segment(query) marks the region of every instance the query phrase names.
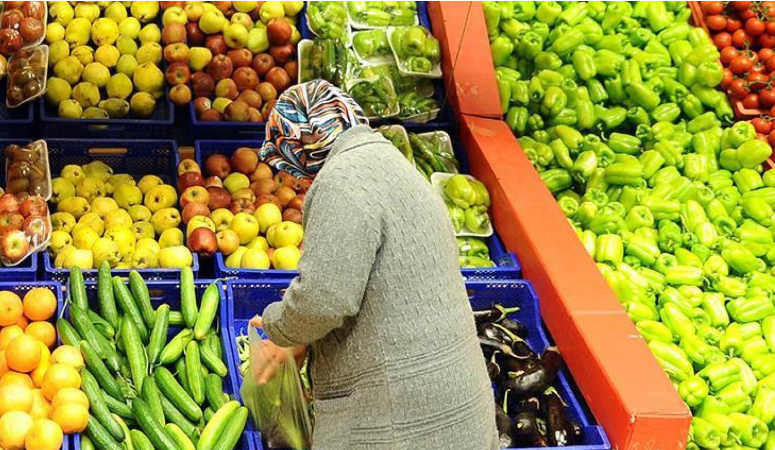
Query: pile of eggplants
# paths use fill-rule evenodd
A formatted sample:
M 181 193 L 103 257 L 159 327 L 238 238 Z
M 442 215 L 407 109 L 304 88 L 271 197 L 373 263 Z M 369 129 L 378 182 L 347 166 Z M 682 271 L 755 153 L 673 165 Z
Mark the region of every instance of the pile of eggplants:
M 564 401 L 553 386 L 563 361 L 557 347 L 547 347 L 541 356 L 532 350 L 525 340 L 528 333 L 527 327 L 519 321 L 507 318 L 508 314 L 516 310 L 496 305 L 488 309 L 475 311 L 474 316 L 480 343 L 487 365 L 488 373 L 494 385 L 496 422 L 501 448 L 554 447 L 582 444 L 583 438 L 583 427 L 568 416 Z

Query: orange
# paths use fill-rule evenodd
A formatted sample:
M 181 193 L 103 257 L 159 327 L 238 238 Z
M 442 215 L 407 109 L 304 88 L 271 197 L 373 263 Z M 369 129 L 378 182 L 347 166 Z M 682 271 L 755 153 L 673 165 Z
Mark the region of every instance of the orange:
M 64 433 L 69 434 L 77 433 L 83 431 L 87 426 L 89 418 L 88 410 L 83 405 L 76 403 L 67 403 L 54 410 L 51 419 L 60 426 Z
M 17 321 L 16 324 L 18 326 L 24 331 L 29 323 L 29 320 L 23 315 L 21 315 Z
M 76 403 L 81 405 L 88 409 L 90 405 L 86 394 L 80 390 L 75 388 L 63 388 L 55 394 L 51 402 L 51 406 L 52 410 L 55 410 L 62 405 L 70 403 Z
M 25 439 L 27 434 L 33 423 L 33 420 L 28 413 L 17 411 L 12 411 L 0 417 L 0 448 L 7 450 L 25 450 Z
M 22 335 L 12 340 L 6 350 L 6 357 L 7 363 L 10 369 L 20 372 L 32 372 L 38 365 L 41 358 L 41 354 L 39 342 L 34 338 L 28 335 Z
M 57 301 L 53 292 L 46 288 L 34 288 L 27 293 L 24 297 L 23 304 L 23 311 L 25 316 L 32 321 L 44 321 L 49 319 L 56 313 L 57 305 Z
M 8 291 L 0 291 L 0 326 L 8 326 L 16 323 L 23 311 L 23 306 L 20 298 L 12 292 Z
M 32 379 L 35 387 L 40 388 L 42 384 L 45 373 L 50 366 L 50 352 L 47 346 L 43 342 L 38 342 L 40 348 L 41 356 L 40 362 L 34 371 L 30 373 Z
M 84 361 L 82 355 L 78 349 L 69 345 L 61 345 L 53 351 L 51 358 L 51 364 L 64 364 L 72 367 L 79 371 L 84 367 Z
M 1 377 L 7 372 L 10 370 L 7 365 L 6 359 L 5 356 L 5 350 L 0 350 L 0 377 Z
M 17 325 L 12 325 L 0 329 L 0 350 L 5 350 L 11 341 L 17 337 L 24 334 L 24 329 Z
M 81 385 L 81 379 L 79 374 L 73 367 L 62 364 L 54 364 L 49 367 L 44 376 L 43 383 L 41 388 L 45 396 L 48 400 L 52 400 L 54 396 L 59 390 L 70 387 L 78 389 Z
M 52 411 L 52 407 L 48 401 L 45 397 L 40 389 L 35 389 L 32 391 L 33 395 L 33 405 L 29 413 L 32 418 L 36 420 L 42 418 L 47 420 L 50 416 Z
M 34 399 L 32 391 L 29 387 L 22 385 L 10 385 L 6 386 L 0 387 L 0 417 L 10 411 L 18 411 L 29 412 L 33 405 Z
M 57 334 L 55 328 L 50 322 L 42 321 L 37 321 L 29 324 L 24 333 L 31 336 L 37 340 L 45 344 L 48 348 L 52 348 L 56 343 Z
M 64 436 L 62 430 L 58 424 L 48 419 L 40 419 L 33 422 L 32 426 L 30 427 L 26 436 L 25 443 L 27 449 L 46 450 L 58 450 L 62 445 Z
M 8 385 L 20 384 L 28 387 L 31 389 L 35 387 L 32 380 L 28 374 L 10 371 L 3 375 L 0 379 L 0 387 Z

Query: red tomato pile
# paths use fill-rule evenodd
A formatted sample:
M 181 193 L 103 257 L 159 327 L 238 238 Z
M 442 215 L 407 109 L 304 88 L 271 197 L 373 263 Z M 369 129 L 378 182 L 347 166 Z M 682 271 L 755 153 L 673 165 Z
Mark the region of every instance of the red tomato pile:
M 725 68 L 725 76 L 721 84 L 733 98 L 742 101 L 743 107 L 750 109 L 769 109 L 775 106 L 775 90 L 771 81 L 775 76 L 775 7 L 775 1 L 736 1 L 732 2 L 704 1 L 699 3 L 705 15 L 705 21 L 715 43 L 721 54 L 721 60 Z

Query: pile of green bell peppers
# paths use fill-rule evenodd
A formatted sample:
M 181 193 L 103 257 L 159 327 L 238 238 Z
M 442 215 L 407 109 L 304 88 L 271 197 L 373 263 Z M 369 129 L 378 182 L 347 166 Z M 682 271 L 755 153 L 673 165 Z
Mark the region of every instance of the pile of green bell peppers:
M 704 31 L 689 25 L 690 10 L 684 2 L 483 2 L 505 119 L 582 242 L 694 416 L 687 447 L 709 449 L 775 448 L 775 185 L 775 171 L 762 172 L 762 165 L 773 152 L 767 143 L 758 139 L 750 122 L 731 123 L 733 115 L 725 93 L 715 89 L 723 77 L 718 52 Z

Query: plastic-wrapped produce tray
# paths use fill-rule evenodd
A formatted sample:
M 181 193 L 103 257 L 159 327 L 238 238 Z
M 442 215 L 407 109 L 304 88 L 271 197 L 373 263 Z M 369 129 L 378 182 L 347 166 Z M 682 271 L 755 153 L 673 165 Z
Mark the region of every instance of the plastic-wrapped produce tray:
M 8 108 L 4 101 L 0 101 L 0 138 L 5 138 L 9 137 L 22 136 L 31 133 L 34 121 L 34 104 L 37 102 L 29 102 L 16 108 Z M 0 84 L 0 92 L 5 93 L 7 84 L 6 77 Z

